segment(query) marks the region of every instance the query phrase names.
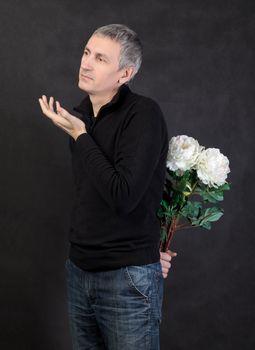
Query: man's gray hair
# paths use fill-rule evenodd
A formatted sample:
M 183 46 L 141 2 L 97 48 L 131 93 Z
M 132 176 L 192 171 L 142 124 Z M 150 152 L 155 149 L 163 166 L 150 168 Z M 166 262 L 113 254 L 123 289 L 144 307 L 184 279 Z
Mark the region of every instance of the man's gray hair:
M 134 67 L 134 71 L 130 79 L 125 83 L 127 84 L 133 79 L 135 75 L 138 71 L 141 65 L 142 61 L 142 50 L 143 50 L 141 42 L 136 33 L 125 25 L 121 24 L 111 24 L 100 27 L 94 31 L 93 35 L 98 35 L 111 38 L 111 39 L 116 41 L 116 42 L 120 43 L 121 47 L 120 51 L 119 70 L 130 66 Z

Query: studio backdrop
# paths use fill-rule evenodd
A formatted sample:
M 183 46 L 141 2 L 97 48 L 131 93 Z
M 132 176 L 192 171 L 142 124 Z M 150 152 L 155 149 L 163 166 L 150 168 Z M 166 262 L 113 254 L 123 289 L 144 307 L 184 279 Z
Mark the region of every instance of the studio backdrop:
M 208 230 L 193 228 L 176 232 L 170 248 L 177 252 L 164 285 L 164 297 L 161 330 L 161 350 L 250 350 L 255 348 L 254 325 L 255 318 L 254 297 L 254 144 L 254 51 L 255 1 L 200 1 L 196 0 L 120 1 L 79 0 L 75 1 L 46 0 L 28 1 L 9 0 L 0 4 L 1 86 L 1 126 L 0 149 L 1 155 L 0 208 L 0 267 L 1 271 L 0 288 L 0 348 L 7 350 L 71 350 L 71 342 L 67 313 L 64 264 L 69 250 L 68 234 L 74 191 L 68 135 L 53 125 L 41 112 L 38 99 L 43 94 L 54 97 L 71 113 L 75 114 L 72 108 L 79 103 L 84 94 L 78 87 L 78 74 L 81 57 L 86 41 L 96 28 L 111 23 L 123 23 L 138 33 L 144 49 L 142 66 L 130 86 L 133 91 L 153 98 L 159 103 L 167 123 L 169 136 L 186 135 L 194 137 L 202 146 L 219 148 L 229 159 L 231 172 L 228 177 L 232 189 L 226 193 L 222 206 L 225 215 Z

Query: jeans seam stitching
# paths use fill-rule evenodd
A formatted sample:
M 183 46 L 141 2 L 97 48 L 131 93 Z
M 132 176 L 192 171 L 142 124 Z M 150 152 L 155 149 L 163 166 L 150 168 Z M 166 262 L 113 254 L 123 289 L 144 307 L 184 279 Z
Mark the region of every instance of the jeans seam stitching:
M 128 267 L 126 267 L 125 270 L 128 276 L 129 281 L 132 288 L 136 290 L 140 295 L 141 296 L 145 298 L 146 300 L 147 302 L 149 298 L 150 297 L 146 295 L 141 292 L 135 285 L 130 274 L 128 270 Z

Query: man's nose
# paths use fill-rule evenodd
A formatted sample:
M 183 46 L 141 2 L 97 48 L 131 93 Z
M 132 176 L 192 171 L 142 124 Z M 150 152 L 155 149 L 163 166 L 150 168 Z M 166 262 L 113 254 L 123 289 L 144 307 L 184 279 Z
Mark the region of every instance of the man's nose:
M 92 60 L 90 57 L 86 56 L 84 56 L 81 61 L 81 67 L 84 69 L 90 70 L 93 69 L 93 65 Z

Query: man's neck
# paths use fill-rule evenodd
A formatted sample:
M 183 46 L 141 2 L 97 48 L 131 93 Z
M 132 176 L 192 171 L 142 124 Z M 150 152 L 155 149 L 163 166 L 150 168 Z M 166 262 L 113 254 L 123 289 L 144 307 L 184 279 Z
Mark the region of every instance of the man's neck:
M 118 89 L 118 88 L 105 95 L 93 95 L 95 94 L 89 95 L 90 100 L 92 104 L 94 116 L 95 117 L 97 116 L 98 112 L 102 106 L 106 104 L 112 100 L 113 96 L 117 93 Z

